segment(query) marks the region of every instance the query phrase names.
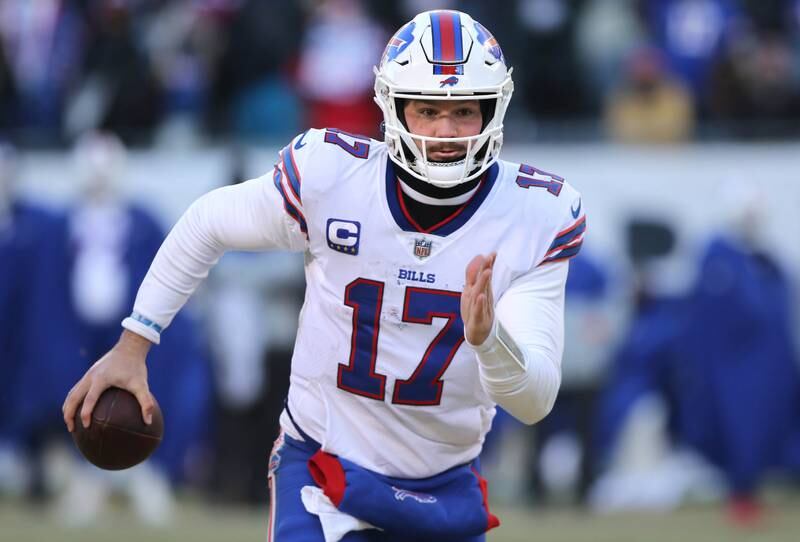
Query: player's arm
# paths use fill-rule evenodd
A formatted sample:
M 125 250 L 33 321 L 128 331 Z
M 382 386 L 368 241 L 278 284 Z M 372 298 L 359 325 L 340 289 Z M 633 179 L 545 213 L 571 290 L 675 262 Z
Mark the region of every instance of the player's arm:
M 123 327 L 140 335 L 157 344 L 161 333 L 171 322 L 175 315 L 207 276 L 209 271 L 226 251 L 233 250 L 253 251 L 274 249 L 303 250 L 305 238 L 282 208 L 282 203 L 273 183 L 272 174 L 237 185 L 224 187 L 208 193 L 193 203 L 165 239 L 139 289 L 131 316 L 123 321 Z
M 297 201 L 285 201 L 283 173 L 278 173 L 212 191 L 197 200 L 178 221 L 161 246 L 138 292 L 132 315 L 123 322 L 125 330 L 117 344 L 91 368 L 69 393 L 63 405 L 64 420 L 69 430 L 73 430 L 73 417 L 82 400 L 81 417 L 84 426 L 88 426 L 95 403 L 105 389 L 114 385 L 130 391 L 139 399 L 144 420 L 149 421 L 154 404 L 147 385 L 146 356 L 152 343 L 159 343 L 160 335 L 207 275 L 210 269 L 227 250 L 257 250 L 274 249 L 303 250 L 306 240 L 300 221 L 288 213 L 288 204 L 301 217 Z
M 579 194 L 566 183 L 561 193 L 561 206 L 554 209 L 561 219 L 552 222 L 552 241 L 531 270 L 515 279 L 496 304 L 492 298 L 491 280 L 494 256 L 477 256 L 467 268 L 465 289 L 462 295 L 462 315 L 467 343 L 476 351 L 482 385 L 494 401 L 522 422 L 532 424 L 544 418 L 552 409 L 561 382 L 561 362 L 564 338 L 564 299 L 569 260 L 580 251 L 586 229 L 586 218 Z
M 494 257 L 477 256 L 467 269 L 467 283 L 462 298 L 462 317 L 465 323 L 465 335 L 467 342 L 476 352 L 482 385 L 493 400 L 516 418 L 526 424 L 536 423 L 549 413 L 555 401 L 561 379 L 561 363 L 564 335 L 563 331 L 564 295 L 568 266 L 566 261 L 551 263 L 536 268 L 513 283 L 495 305 L 492 300 L 491 277 Z

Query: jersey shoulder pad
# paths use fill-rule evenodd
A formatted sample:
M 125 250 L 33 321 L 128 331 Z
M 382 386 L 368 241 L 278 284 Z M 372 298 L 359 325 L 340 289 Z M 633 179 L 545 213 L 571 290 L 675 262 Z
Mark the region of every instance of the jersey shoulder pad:
M 291 199 L 296 200 L 297 206 L 302 206 L 304 202 L 304 197 L 314 192 L 319 182 L 327 177 L 323 172 L 330 175 L 335 164 L 332 164 L 330 158 L 326 156 L 326 147 L 324 143 L 324 131 L 312 128 L 294 137 L 286 146 L 279 150 L 274 167 L 273 173 L 276 185 Z
M 506 167 L 515 171 L 514 188 L 532 192 L 531 197 L 521 198 L 529 211 L 528 215 L 546 232 L 551 241 L 539 264 L 572 258 L 580 251 L 586 228 L 586 213 L 580 193 L 563 177 L 524 163 L 518 164 L 506 162 Z
M 587 226 L 585 205 L 584 207 L 582 195 L 572 186 L 565 182 L 562 192 L 562 200 L 557 207 L 553 218 L 555 226 L 552 241 L 541 263 L 546 263 L 570 259 L 578 254 L 581 249 L 584 239 Z
M 300 197 L 304 188 L 307 193 L 321 193 L 331 186 L 336 186 L 347 172 L 375 155 L 377 149 L 382 143 L 364 136 L 349 133 L 333 128 L 310 129 L 294 138 L 289 144 L 280 151 L 276 165 L 287 176 L 293 187 L 297 189 Z

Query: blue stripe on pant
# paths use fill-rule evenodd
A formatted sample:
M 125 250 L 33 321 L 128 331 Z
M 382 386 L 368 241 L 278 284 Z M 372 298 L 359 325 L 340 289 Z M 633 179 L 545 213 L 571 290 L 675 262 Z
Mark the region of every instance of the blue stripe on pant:
M 301 487 L 316 485 L 309 472 L 307 462 L 317 449 L 312 446 L 283 434 L 283 443 L 278 442 L 271 458 L 270 481 L 272 488 L 271 492 L 272 500 L 268 542 L 324 542 L 324 537 L 318 517 L 306 511 L 301 499 Z M 392 537 L 381 531 L 371 529 L 362 531 L 348 533 L 341 542 L 412 542 L 407 536 Z M 448 541 L 450 542 L 485 542 L 485 535 L 465 539 Z

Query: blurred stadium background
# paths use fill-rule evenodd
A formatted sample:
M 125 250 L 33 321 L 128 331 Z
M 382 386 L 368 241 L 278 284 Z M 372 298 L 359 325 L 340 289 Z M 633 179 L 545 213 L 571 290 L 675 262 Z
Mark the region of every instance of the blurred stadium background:
M 60 403 L 75 380 L 115 341 L 139 283 L 165 232 L 194 198 L 211 189 L 269 171 L 279 148 L 305 128 L 328 126 L 379 136 L 379 110 L 371 103 L 372 70 L 390 34 L 418 11 L 445 7 L 466 10 L 496 34 L 515 73 L 516 93 L 507 117 L 505 159 L 523 161 L 565 177 L 583 193 L 590 220 L 588 244 L 570 269 L 563 389 L 552 415 L 531 429 L 498 415 L 483 461 L 503 525 L 489 540 L 795 540 L 800 529 L 800 379 L 798 306 L 800 198 L 800 0 L 401 0 L 0 0 L 0 540 L 53 540 L 135 540 L 252 540 L 266 537 L 266 466 L 285 391 L 296 319 L 303 293 L 301 256 L 275 254 L 228 254 L 149 358 L 151 386 L 166 415 L 166 439 L 152 461 L 121 474 L 100 473 L 77 458 L 60 419 Z

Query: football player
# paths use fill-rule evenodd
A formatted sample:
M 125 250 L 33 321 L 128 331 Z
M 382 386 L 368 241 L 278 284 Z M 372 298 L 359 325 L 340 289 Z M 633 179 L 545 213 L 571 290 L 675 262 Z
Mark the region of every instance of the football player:
M 505 113 L 514 87 L 501 47 L 489 31 L 465 13 L 443 10 L 420 13 L 392 37 L 375 72 L 375 99 L 384 115 L 384 142 L 333 129 L 312 129 L 296 137 L 281 151 L 273 170 L 259 178 L 213 191 L 196 201 L 173 228 L 142 284 L 119 343 L 76 384 L 64 403 L 64 419 L 71 431 L 76 407 L 85 399 L 80 415 L 86 425 L 98 396 L 109 385 L 126 388 L 138 396 L 146 420 L 154 404 L 147 386 L 145 356 L 225 250 L 288 250 L 304 252 L 307 289 L 294 349 L 289 396 L 281 420 L 282 432 L 270 457 L 271 509 L 269 536 L 276 541 L 452 540 L 477 541 L 500 522 L 488 510 L 485 484 L 476 461 L 498 404 L 524 423 L 533 424 L 549 413 L 559 388 L 563 335 L 564 288 L 569 259 L 579 251 L 585 231 L 585 216 L 579 193 L 561 178 L 528 165 L 499 161 Z

